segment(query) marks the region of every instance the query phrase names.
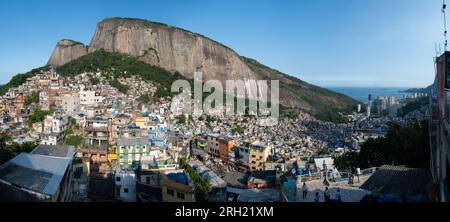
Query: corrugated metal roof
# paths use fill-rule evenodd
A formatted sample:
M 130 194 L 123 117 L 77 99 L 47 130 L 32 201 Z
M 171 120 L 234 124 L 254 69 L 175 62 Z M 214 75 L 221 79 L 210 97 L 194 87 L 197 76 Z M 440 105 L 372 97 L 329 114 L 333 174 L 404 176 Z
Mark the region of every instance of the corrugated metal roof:
M 383 165 L 359 188 L 374 192 L 378 192 L 386 194 L 396 194 L 404 196 L 427 195 L 427 184 L 431 181 L 431 177 L 429 169 L 410 168 L 402 166 L 397 166 Z
M 50 195 L 54 195 L 57 191 L 63 177 L 72 160 L 70 156 L 70 152 L 66 152 L 66 156 L 62 157 L 63 153 L 56 153 L 57 156 L 53 156 L 49 155 L 49 146 L 44 149 L 38 147 L 30 154 L 26 153 L 22 153 L 17 156 L 2 166 L 0 168 L 0 178 L 6 181 L 28 189 Z M 72 150 L 69 147 L 67 151 Z

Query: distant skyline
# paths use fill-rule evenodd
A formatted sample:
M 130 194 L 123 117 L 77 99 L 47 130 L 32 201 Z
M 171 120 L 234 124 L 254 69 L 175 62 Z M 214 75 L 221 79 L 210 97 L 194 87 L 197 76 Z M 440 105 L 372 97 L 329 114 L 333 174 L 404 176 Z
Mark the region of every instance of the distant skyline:
M 164 23 L 199 33 L 224 44 L 235 50 L 238 54 L 255 59 L 268 66 L 313 84 L 325 87 L 426 87 L 434 81 L 433 55 L 435 56 L 435 43 L 443 42 L 443 17 L 440 11 L 442 0 L 277 0 L 262 0 L 258 1 L 244 0 L 229 0 L 225 1 L 207 0 L 131 1 L 95 1 L 80 0 L 72 3 L 48 0 L 24 0 L 10 1 L 0 1 L 0 26 L 2 30 L 0 37 L 0 84 L 6 84 L 16 73 L 22 73 L 46 64 L 56 43 L 60 40 L 66 38 L 89 44 L 97 23 L 106 18 L 117 17 L 140 18 Z

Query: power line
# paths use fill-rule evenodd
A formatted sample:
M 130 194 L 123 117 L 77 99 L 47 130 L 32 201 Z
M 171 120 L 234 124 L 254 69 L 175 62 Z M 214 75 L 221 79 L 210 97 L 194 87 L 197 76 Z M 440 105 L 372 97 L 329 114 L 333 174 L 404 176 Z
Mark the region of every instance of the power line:
M 442 12 L 444 16 L 444 40 L 445 38 L 444 46 L 444 50 L 447 51 L 447 43 L 448 45 L 447 36 L 447 30 L 446 15 L 446 4 L 445 0 L 443 0 Z

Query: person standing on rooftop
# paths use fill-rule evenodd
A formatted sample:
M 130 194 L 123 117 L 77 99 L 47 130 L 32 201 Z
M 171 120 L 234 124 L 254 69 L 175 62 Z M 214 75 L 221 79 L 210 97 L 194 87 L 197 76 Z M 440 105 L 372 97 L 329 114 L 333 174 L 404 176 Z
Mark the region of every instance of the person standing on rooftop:
M 329 202 L 331 198 L 331 195 L 329 190 L 327 186 L 324 192 L 324 196 L 325 202 Z
M 357 166 L 356 169 L 356 173 L 358 181 L 359 184 L 360 180 L 359 178 L 361 174 L 361 170 L 359 166 Z
M 316 192 L 314 200 L 314 202 L 319 202 L 320 199 L 319 192 Z
M 303 182 L 302 190 L 303 198 L 304 200 L 307 196 L 308 188 L 305 182 Z
M 336 199 L 340 202 L 342 202 L 342 195 L 340 189 L 341 188 L 337 188 Z

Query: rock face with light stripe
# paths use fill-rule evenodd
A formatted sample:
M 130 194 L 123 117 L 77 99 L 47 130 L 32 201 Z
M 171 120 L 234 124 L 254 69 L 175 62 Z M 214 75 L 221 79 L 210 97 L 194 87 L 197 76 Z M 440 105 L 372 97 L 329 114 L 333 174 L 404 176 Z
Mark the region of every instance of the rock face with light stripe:
M 189 79 L 193 78 L 194 72 L 201 71 L 203 75 L 203 80 L 219 80 L 224 84 L 227 79 L 260 79 L 242 60 L 241 57 L 232 50 L 212 40 L 195 33 L 166 25 L 158 23 L 137 19 L 130 19 L 114 18 L 104 20 L 97 25 L 97 29 L 89 47 L 89 53 L 101 49 L 110 52 L 115 52 L 124 53 L 135 57 L 144 62 L 164 68 L 170 71 L 177 71 Z M 256 95 L 256 91 L 252 94 Z
M 290 107 L 295 107 L 313 114 L 332 110 L 334 112 L 356 106 L 357 102 L 350 98 L 307 83 L 297 78 L 290 76 L 259 63 L 255 60 L 241 56 L 231 49 L 213 40 L 196 33 L 164 24 L 140 19 L 124 18 L 112 18 L 104 20 L 97 24 L 97 28 L 89 46 L 69 40 L 62 40 L 57 44 L 48 64 L 58 66 L 65 64 L 83 55 L 99 50 L 110 52 L 124 53 L 149 64 L 161 67 L 172 72 L 179 72 L 188 79 L 192 79 L 196 71 L 201 71 L 203 75 L 203 80 L 219 80 L 225 88 L 226 80 L 280 80 L 279 100 L 281 104 Z M 257 98 L 257 87 L 250 87 L 249 98 Z
M 59 41 L 55 47 L 53 52 L 48 62 L 48 65 L 59 66 L 63 65 L 84 55 L 86 55 L 88 51 L 86 46 L 83 44 L 72 40 L 64 39 L 60 41 Z

